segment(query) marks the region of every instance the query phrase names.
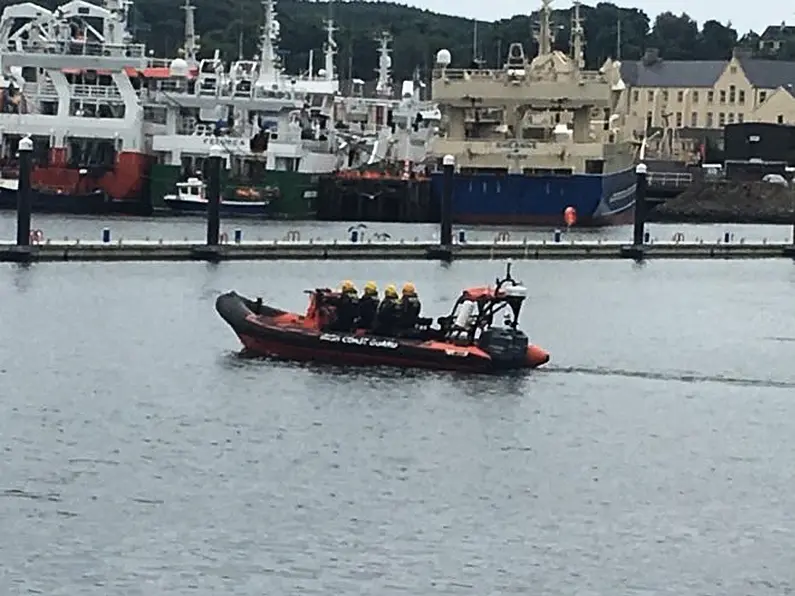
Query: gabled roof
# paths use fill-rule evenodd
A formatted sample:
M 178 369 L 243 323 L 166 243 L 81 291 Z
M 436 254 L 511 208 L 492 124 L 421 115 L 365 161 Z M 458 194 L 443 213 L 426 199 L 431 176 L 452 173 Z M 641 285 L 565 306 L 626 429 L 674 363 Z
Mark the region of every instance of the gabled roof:
M 740 63 L 749 81 L 754 87 L 763 88 L 774 88 L 791 84 L 795 84 L 795 62 L 776 60 L 741 59 Z
M 648 87 L 712 87 L 723 72 L 728 61 L 671 61 L 659 60 L 648 65 L 642 61 L 622 61 L 621 66 L 621 77 L 628 86 Z
M 621 63 L 621 76 L 627 86 L 644 87 L 713 87 L 727 65 L 729 61 L 671 61 L 659 60 L 648 64 L 641 61 L 626 61 Z M 758 88 L 770 89 L 795 83 L 795 62 L 741 58 L 739 62 L 751 85 Z
M 795 36 L 795 26 L 789 25 L 771 25 L 766 28 L 759 38 L 762 40 L 776 40 Z

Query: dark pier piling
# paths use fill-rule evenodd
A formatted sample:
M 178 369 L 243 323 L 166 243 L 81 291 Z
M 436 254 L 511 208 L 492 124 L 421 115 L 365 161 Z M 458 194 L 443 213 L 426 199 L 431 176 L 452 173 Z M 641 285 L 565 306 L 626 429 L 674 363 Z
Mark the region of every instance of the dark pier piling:
M 207 161 L 207 234 L 207 246 L 218 246 L 220 234 L 220 217 L 221 183 L 222 151 L 221 147 L 217 145 L 213 145 L 210 150 L 210 156 Z
M 440 219 L 440 245 L 449 248 L 452 244 L 452 207 L 455 159 L 453 155 L 444 155 L 443 162 L 443 173 L 444 177 L 443 192 L 441 200 Z
M 29 246 L 31 242 L 31 181 L 32 161 L 33 143 L 30 137 L 26 136 L 20 140 L 18 148 L 19 152 L 19 170 L 17 200 L 17 235 L 16 242 L 17 246 Z
M 646 198 L 648 186 L 648 181 L 647 166 L 641 163 L 636 166 L 636 194 L 634 215 L 633 236 L 633 247 L 642 247 L 644 243 L 644 236 L 647 211 Z

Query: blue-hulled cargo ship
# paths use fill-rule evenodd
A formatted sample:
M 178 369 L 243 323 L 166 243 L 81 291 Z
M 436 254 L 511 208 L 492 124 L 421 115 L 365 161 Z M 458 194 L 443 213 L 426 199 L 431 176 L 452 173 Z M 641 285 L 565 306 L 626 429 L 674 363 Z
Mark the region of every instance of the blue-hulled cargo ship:
M 530 176 L 522 174 L 456 174 L 454 179 L 453 206 L 454 219 L 458 223 L 504 225 L 559 225 L 563 220 L 563 214 L 567 207 L 573 207 L 577 215 L 577 225 L 615 225 L 632 222 L 635 198 L 635 180 L 634 165 L 624 169 L 608 174 L 572 174 L 568 176 Z M 433 195 L 441 197 L 444 177 L 440 172 L 431 175 Z
M 440 162 L 445 154 L 454 156 L 456 163 L 453 198 L 453 216 L 458 223 L 493 224 L 561 225 L 568 207 L 576 212 L 576 225 L 611 225 L 630 222 L 634 214 L 636 142 L 624 135 L 626 128 L 620 107 L 626 100 L 626 90 L 621 81 L 617 65 L 611 63 L 600 71 L 584 71 L 583 36 L 578 3 L 574 4 L 571 33 L 572 57 L 554 49 L 548 0 L 543 0 L 538 31 L 538 55 L 528 60 L 521 43 L 511 43 L 503 69 L 450 69 L 450 51 L 439 50 L 433 75 L 433 96 L 444 115 L 439 137 L 434 143 L 433 156 Z M 443 186 L 443 174 L 437 170 L 431 174 L 433 195 L 440 199 Z

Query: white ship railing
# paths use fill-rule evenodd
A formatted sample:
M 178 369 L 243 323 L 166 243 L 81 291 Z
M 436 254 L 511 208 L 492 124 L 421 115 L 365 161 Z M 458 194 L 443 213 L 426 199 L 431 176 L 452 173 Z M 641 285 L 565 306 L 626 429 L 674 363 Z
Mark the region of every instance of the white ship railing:
M 34 54 L 107 57 L 122 57 L 141 58 L 145 56 L 145 44 L 110 44 L 94 42 L 72 41 L 38 41 L 32 42 L 28 41 L 21 43 L 22 51 L 18 51 L 17 42 L 9 43 L 4 53 L 9 54 Z
M 103 85 L 103 86 L 79 84 L 75 84 L 70 86 L 73 98 L 114 99 L 120 100 L 122 96 L 118 89 L 114 86 Z
M 503 81 L 515 79 L 506 69 L 448 69 L 438 69 L 434 70 L 433 77 L 438 79 L 476 81 Z M 607 79 L 604 74 L 594 71 L 581 71 L 576 75 L 580 81 L 587 82 L 591 82 L 608 83 Z M 567 73 L 561 73 L 556 76 L 551 72 L 549 80 L 544 80 L 540 82 L 570 82 L 572 74 Z M 531 81 L 533 77 L 533 73 L 529 72 Z

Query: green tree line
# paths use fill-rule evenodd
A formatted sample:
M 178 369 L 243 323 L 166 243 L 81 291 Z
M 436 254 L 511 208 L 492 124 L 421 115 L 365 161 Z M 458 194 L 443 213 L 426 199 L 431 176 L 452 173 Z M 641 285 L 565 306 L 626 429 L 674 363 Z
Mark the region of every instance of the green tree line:
M 281 32 L 280 49 L 284 65 L 290 73 L 306 70 L 310 50 L 314 50 L 315 69 L 322 67 L 322 48 L 325 40 L 324 21 L 331 15 L 339 29 L 336 33 L 338 52 L 336 62 L 341 78 L 356 77 L 371 80 L 377 66 L 376 35 L 387 30 L 393 37 L 393 75 L 396 80 L 409 79 L 417 66 L 425 74 L 433 65 L 435 53 L 443 47 L 451 51 L 454 66 L 468 66 L 477 58 L 486 66 L 496 66 L 504 61 L 509 43 L 521 41 L 528 53 L 536 52 L 532 32 L 537 25 L 537 14 L 517 16 L 492 22 L 477 22 L 477 48 L 474 47 L 475 20 L 435 13 L 394 3 L 353 0 L 332 2 L 300 0 L 277 0 L 277 13 Z M 757 53 L 759 35 L 752 31 L 741 35 L 730 25 L 709 19 L 701 27 L 686 14 L 661 13 L 652 22 L 643 10 L 602 2 L 592 6 L 580 6 L 586 40 L 585 51 L 588 68 L 598 67 L 606 58 L 619 56 L 627 61 L 641 58 L 646 48 L 658 48 L 663 59 L 717 60 L 729 58 L 733 48 L 740 44 Z M 218 48 L 224 59 L 231 60 L 239 56 L 250 57 L 256 53 L 262 17 L 261 0 L 195 0 L 197 32 L 201 35 L 202 55 L 209 56 Z M 183 42 L 184 12 L 180 7 L 181 0 L 136 0 L 132 10 L 131 27 L 137 39 L 144 42 L 159 56 L 173 56 Z M 553 11 L 556 49 L 568 51 L 571 10 Z M 786 44 L 774 58 L 795 58 L 795 44 Z M 45 0 L 39 3 L 52 9 L 60 2 Z M 10 0 L 0 0 L 0 8 L 11 4 Z

